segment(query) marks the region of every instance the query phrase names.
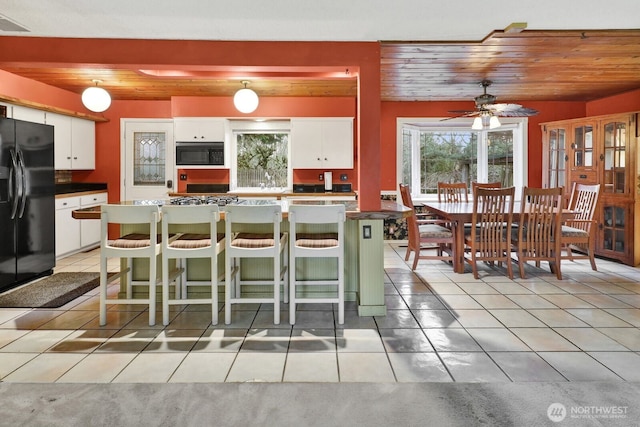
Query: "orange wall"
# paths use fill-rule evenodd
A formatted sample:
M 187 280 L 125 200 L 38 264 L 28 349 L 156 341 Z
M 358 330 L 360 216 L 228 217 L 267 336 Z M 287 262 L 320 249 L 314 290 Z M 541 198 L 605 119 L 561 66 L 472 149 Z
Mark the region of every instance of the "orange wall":
M 376 210 L 379 206 L 379 190 L 396 190 L 396 117 L 449 117 L 448 109 L 473 109 L 473 102 L 380 102 L 380 47 L 378 43 L 326 42 L 264 42 L 102 39 L 68 39 L 25 37 L 0 37 L 0 49 L 3 61 L 25 66 L 56 65 L 63 67 L 77 67 L 81 64 L 106 64 L 129 67 L 133 64 L 142 68 L 191 68 L 222 67 L 226 70 L 233 70 L 269 68 L 273 71 L 319 67 L 346 66 L 358 76 L 358 95 L 355 107 L 356 127 L 357 163 L 360 167 L 351 172 L 350 181 L 359 184 L 361 210 Z M 119 200 L 119 150 L 112 148 L 120 144 L 119 117 L 167 118 L 176 115 L 197 115 L 231 108 L 229 102 L 210 104 L 203 98 L 186 102 L 178 97 L 171 101 L 115 101 L 105 115 L 111 122 L 97 124 L 96 172 L 74 172 L 74 179 L 88 181 L 105 181 L 109 183 L 111 200 Z M 529 184 L 535 186 L 541 184 L 541 122 L 593 115 L 640 110 L 640 90 L 585 103 L 575 102 L 527 102 L 526 106 L 540 110 L 540 115 L 529 118 Z M 0 71 L 0 94 L 66 109 L 86 113 L 78 95 Z M 292 116 L 303 114 L 300 105 L 292 106 L 293 99 L 274 100 L 273 104 L 264 97 L 255 115 Z M 317 171 L 296 171 L 296 179 L 311 182 L 317 181 Z M 321 114 L 323 100 L 314 100 L 316 110 L 308 115 Z
M 380 45 L 376 42 L 252 42 L 230 41 L 175 40 L 92 39 L 18 37 L 0 37 L 0 50 L 4 62 L 27 66 L 52 65 L 63 67 L 77 67 L 81 64 L 90 64 L 97 69 L 102 64 L 118 67 L 148 69 L 221 69 L 241 75 L 245 70 L 281 72 L 325 68 L 349 69 L 352 74 L 358 77 L 357 116 L 357 150 L 360 168 L 356 171 L 359 184 L 359 206 L 362 211 L 378 210 L 380 206 L 380 182 L 378 172 L 380 168 Z
M 586 115 L 591 116 L 620 113 L 636 111 L 640 111 L 640 89 L 608 97 L 593 101 L 587 103 L 587 110 Z

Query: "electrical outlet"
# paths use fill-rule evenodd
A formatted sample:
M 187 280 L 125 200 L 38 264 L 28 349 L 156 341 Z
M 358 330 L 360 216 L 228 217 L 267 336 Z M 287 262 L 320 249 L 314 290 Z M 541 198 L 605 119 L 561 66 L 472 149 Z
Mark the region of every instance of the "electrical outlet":
M 363 239 L 371 239 L 372 237 L 372 230 L 371 225 L 364 225 L 363 228 Z
M 324 174 L 320 173 L 318 177 L 319 182 L 320 181 L 323 181 L 324 179 Z

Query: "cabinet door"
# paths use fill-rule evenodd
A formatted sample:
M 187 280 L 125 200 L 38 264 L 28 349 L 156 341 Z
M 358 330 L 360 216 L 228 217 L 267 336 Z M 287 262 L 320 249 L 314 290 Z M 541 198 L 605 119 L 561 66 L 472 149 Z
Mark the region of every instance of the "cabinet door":
M 318 120 L 291 119 L 291 130 L 292 158 L 291 160 L 293 168 L 304 169 L 322 169 L 324 164 L 323 160 L 322 137 L 322 123 Z
M 323 121 L 322 130 L 322 149 L 323 167 L 331 169 L 353 169 L 353 120 L 349 119 L 337 119 L 331 120 Z
M 14 105 L 12 108 L 12 116 L 14 119 L 43 124 L 45 123 L 45 112 L 41 110 L 20 106 Z
M 101 224 L 99 219 L 87 219 L 85 220 L 77 220 L 80 224 L 80 247 L 94 246 L 100 243 Z M 80 204 L 81 208 L 83 208 L 100 205 L 107 202 L 107 192 L 104 193 L 94 194 L 81 197 Z
M 596 126 L 594 122 L 575 123 L 572 128 L 571 156 L 570 163 L 572 181 L 585 184 L 593 184 L 597 183 L 597 147 L 595 134 L 596 130 Z
M 625 201 L 619 201 L 615 199 L 607 198 L 603 198 L 600 203 L 599 214 L 598 238 L 596 240 L 596 253 L 603 256 L 620 260 L 624 262 L 630 262 L 633 252 L 634 237 L 632 232 L 633 228 L 633 202 Z
M 46 113 L 46 124 L 54 125 L 54 166 L 56 170 L 67 170 L 72 168 L 72 161 L 71 142 L 72 134 L 71 127 L 72 119 L 71 117 L 53 113 Z
M 200 141 L 217 142 L 225 140 L 225 120 L 223 119 L 196 118 L 190 119 L 176 118 L 174 121 L 174 132 L 175 140 L 183 142 L 192 141 Z
M 95 169 L 95 124 L 93 121 L 75 118 L 72 118 L 71 125 L 71 141 L 72 161 L 71 163 L 72 169 L 89 170 Z
M 630 194 L 631 190 L 630 179 L 628 175 L 630 158 L 629 149 L 628 133 L 630 129 L 628 116 L 607 120 L 603 120 L 600 125 L 602 133 L 602 139 L 603 145 L 600 157 L 602 164 L 602 180 L 604 193 L 619 194 Z
M 57 258 L 68 253 L 76 251 L 80 249 L 80 221 L 72 217 L 72 211 L 79 207 L 79 197 L 67 197 L 69 198 L 56 199 L 55 224 L 55 250 Z
M 563 186 L 567 189 L 568 170 L 567 172 L 568 152 L 568 127 L 560 125 L 549 125 L 545 127 L 543 135 L 543 187 L 548 188 Z

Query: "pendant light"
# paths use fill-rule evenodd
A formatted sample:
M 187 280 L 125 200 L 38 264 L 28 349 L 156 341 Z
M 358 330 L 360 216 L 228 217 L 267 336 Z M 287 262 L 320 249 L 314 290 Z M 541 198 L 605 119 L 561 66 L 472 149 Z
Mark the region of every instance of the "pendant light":
M 244 88 L 237 91 L 234 96 L 234 104 L 237 110 L 243 113 L 252 113 L 258 107 L 259 101 L 258 95 L 252 90 L 247 88 L 247 84 L 249 84 L 249 81 L 242 81 Z
M 98 84 L 102 82 L 99 80 L 92 80 L 95 84 L 95 86 L 90 87 L 84 90 L 82 94 L 82 101 L 85 107 L 91 111 L 98 113 L 102 112 L 108 109 L 111 103 L 111 98 L 109 94 L 105 89 L 98 87 Z

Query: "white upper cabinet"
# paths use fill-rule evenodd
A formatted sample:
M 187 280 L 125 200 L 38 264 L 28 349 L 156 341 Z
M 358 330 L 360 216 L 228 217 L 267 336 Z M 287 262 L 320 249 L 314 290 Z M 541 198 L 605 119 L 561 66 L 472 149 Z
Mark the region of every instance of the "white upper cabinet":
M 91 170 L 95 169 L 95 124 L 93 121 L 52 113 L 46 113 L 46 123 L 54 126 L 54 164 L 56 170 Z
M 175 141 L 184 142 L 195 142 L 199 141 L 208 142 L 221 142 L 225 141 L 225 119 L 219 118 L 174 118 L 174 135 Z
M 45 122 L 45 111 L 16 105 L 12 105 L 12 118 L 25 121 L 44 124 Z
M 353 118 L 296 118 L 291 120 L 292 165 L 298 169 L 353 169 Z

